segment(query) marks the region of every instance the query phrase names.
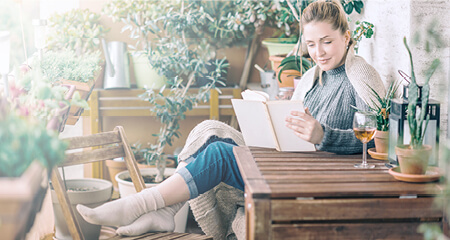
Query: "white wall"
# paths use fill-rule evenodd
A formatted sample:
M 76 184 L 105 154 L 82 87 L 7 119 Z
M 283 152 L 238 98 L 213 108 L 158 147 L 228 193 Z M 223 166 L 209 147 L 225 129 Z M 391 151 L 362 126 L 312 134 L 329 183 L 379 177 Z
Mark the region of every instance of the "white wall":
M 449 46 L 450 32 L 449 18 L 450 6 L 450 0 L 364 0 L 364 9 L 361 15 L 354 13 L 350 16 L 354 22 L 357 20 L 364 20 L 375 24 L 375 31 L 374 36 L 370 39 L 363 39 L 360 44 L 359 51 L 359 55 L 363 56 L 366 60 L 378 70 L 385 84 L 395 79 L 402 79 L 396 70 L 401 69 L 410 76 L 410 67 L 409 58 L 406 49 L 403 44 L 403 36 L 407 37 L 413 55 L 416 77 L 419 84 L 424 83 L 424 77 L 423 70 L 428 67 L 435 57 L 439 57 L 442 63 L 441 67 L 433 76 L 430 81 L 431 93 L 431 98 L 441 102 L 441 139 L 446 136 L 448 126 L 447 122 L 448 102 L 447 96 L 449 87 L 450 50 Z M 441 51 L 430 54 L 426 54 L 424 50 L 410 44 L 412 37 L 417 30 L 426 26 L 433 18 L 437 19 L 446 45 Z

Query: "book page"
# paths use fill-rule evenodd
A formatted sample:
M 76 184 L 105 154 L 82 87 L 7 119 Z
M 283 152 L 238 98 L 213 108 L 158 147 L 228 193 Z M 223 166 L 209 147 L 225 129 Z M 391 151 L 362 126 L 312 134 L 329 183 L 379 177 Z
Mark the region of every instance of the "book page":
M 269 148 L 276 148 L 276 143 L 272 131 L 269 116 L 267 112 L 267 108 L 264 102 L 260 101 L 256 101 L 236 99 L 232 99 L 232 104 L 242 133 L 244 138 L 245 144 L 248 146 L 262 147 Z
M 295 110 L 299 111 L 304 112 L 304 107 L 302 101 L 297 101 L 293 100 L 291 101 L 270 101 L 266 103 L 268 108 L 269 113 L 280 147 L 279 151 L 288 151 L 292 152 L 301 151 L 315 151 L 315 146 L 311 143 L 304 140 L 295 135 L 294 131 L 287 127 L 285 122 L 286 117 L 290 116 L 290 112 Z
M 269 96 L 267 93 L 260 91 L 248 89 L 242 92 L 241 91 L 241 95 L 244 100 L 252 100 L 265 102 L 269 100 Z

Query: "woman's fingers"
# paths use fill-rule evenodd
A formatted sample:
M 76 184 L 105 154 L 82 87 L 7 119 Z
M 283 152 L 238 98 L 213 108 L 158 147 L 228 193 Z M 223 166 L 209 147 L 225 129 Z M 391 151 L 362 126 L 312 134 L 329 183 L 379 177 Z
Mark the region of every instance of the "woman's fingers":
M 309 109 L 305 109 L 306 112 L 294 111 L 291 112 L 291 116 L 286 117 L 286 126 L 294 131 L 297 136 L 311 143 L 318 144 L 322 141 L 324 134 L 322 127 L 319 122 L 310 115 Z
M 309 110 L 310 109 L 306 107 L 305 109 L 305 113 L 310 116 L 312 116 L 312 115 Z

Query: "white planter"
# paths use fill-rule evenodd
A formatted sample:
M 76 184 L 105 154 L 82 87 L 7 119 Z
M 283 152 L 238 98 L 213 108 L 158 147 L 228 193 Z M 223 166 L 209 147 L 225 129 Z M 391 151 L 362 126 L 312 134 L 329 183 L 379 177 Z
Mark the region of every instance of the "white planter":
M 130 176 L 128 171 L 122 171 L 115 176 L 116 181 L 118 182 L 119 192 L 121 197 L 125 197 L 132 194 L 136 193 L 135 186 L 134 188 L 133 182 L 123 180 L 130 177 Z M 187 202 L 178 212 L 174 217 L 175 223 L 175 228 L 174 232 L 184 233 L 186 228 L 187 218 L 189 207 Z M 143 169 L 139 169 L 142 175 L 154 175 L 158 172 L 156 168 L 147 168 Z M 165 177 L 169 177 L 169 176 L 173 175 L 176 169 L 174 168 L 166 168 L 164 173 Z M 153 183 L 146 183 L 146 188 L 157 186 L 157 184 Z
M 150 65 L 147 55 L 143 54 L 135 53 L 131 54 L 133 61 L 133 66 L 134 74 L 136 82 L 138 88 L 142 88 L 146 87 L 149 88 L 158 89 L 165 85 L 166 85 L 166 79 L 164 76 L 160 76 L 156 70 Z
M 87 222 L 83 219 L 76 209 L 76 204 L 82 204 L 91 208 L 99 206 L 108 201 L 109 201 L 112 195 L 113 187 L 112 183 L 107 180 L 86 178 L 87 179 L 78 179 L 66 180 L 66 185 L 68 189 L 75 188 L 91 188 L 96 189 L 91 191 L 74 191 L 68 192 L 68 196 L 77 219 L 79 223 L 85 239 L 98 239 L 100 234 L 101 226 L 99 225 L 94 225 Z M 63 216 L 61 207 L 57 198 L 55 191 L 52 188 L 51 194 L 55 218 L 55 238 L 59 240 L 72 239 Z

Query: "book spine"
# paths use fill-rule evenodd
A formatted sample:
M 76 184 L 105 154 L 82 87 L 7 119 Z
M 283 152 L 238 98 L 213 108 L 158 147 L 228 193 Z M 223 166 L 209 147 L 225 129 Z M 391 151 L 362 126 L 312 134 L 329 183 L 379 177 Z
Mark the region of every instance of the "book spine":
M 267 116 L 270 123 L 271 130 L 275 144 L 276 149 L 277 151 L 281 151 L 281 149 L 277 136 L 273 123 L 272 119 L 269 112 L 268 106 L 266 102 L 264 102 L 264 104 L 265 108 L 264 108 L 266 112 L 266 116 Z

